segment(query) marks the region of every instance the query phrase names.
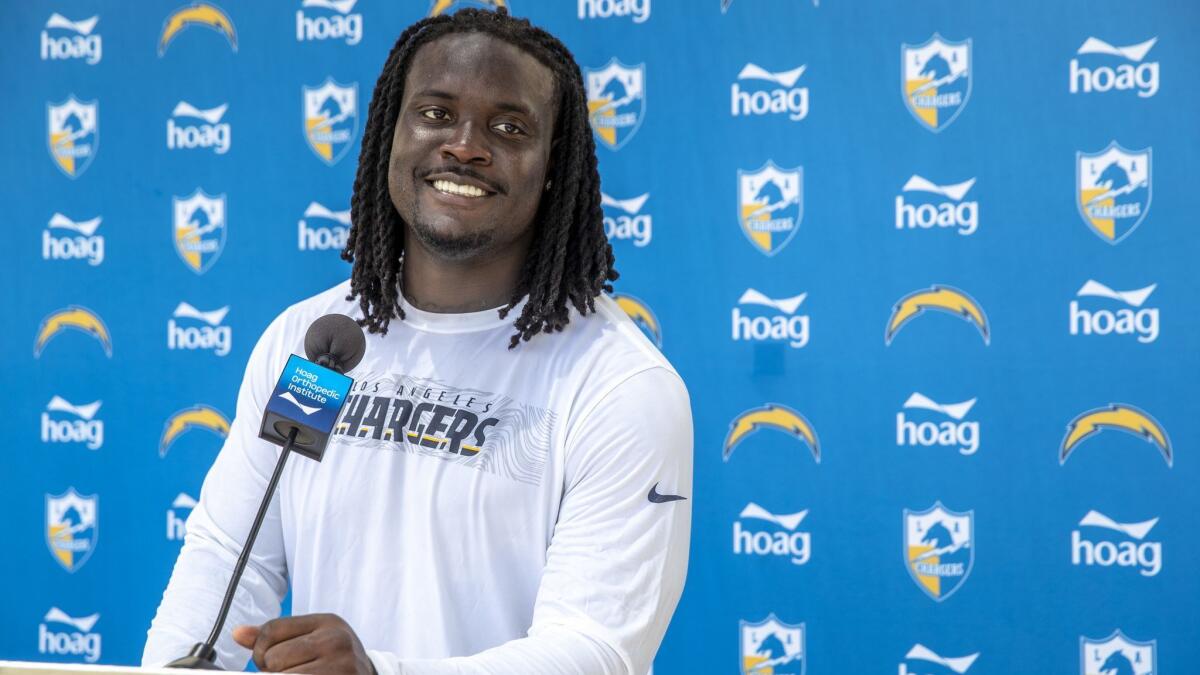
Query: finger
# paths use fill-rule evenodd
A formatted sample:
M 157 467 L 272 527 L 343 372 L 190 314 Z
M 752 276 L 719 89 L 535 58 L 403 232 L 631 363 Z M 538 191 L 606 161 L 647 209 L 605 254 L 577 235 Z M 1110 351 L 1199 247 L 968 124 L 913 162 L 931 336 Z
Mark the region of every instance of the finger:
M 277 672 L 288 673 L 301 673 L 309 675 L 317 675 L 324 672 L 330 672 L 324 661 L 320 659 L 316 659 L 306 663 L 293 666 L 285 670 Z
M 243 647 L 252 649 L 260 633 L 260 629 L 258 626 L 246 625 L 241 625 L 234 628 L 232 632 L 232 636 L 237 643 Z
M 263 670 L 271 672 L 281 672 L 317 660 L 322 655 L 313 633 L 307 633 L 273 645 L 263 652 L 261 664 L 256 659 L 256 663 Z

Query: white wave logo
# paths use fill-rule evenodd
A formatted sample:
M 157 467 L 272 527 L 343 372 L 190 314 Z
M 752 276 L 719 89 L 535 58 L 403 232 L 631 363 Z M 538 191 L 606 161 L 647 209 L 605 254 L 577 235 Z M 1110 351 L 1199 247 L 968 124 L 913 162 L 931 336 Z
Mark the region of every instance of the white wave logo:
M 905 660 L 915 660 L 938 665 L 961 675 L 965 673 L 974 663 L 981 653 L 958 657 L 943 657 L 927 647 L 918 643 L 912 647 L 905 656 Z M 907 664 L 901 664 L 899 671 L 900 675 L 917 675 L 907 669 Z
M 175 117 L 189 117 L 202 119 L 210 124 L 217 124 L 222 118 L 228 107 L 228 103 L 206 110 L 202 110 L 185 101 L 180 101 L 173 110 L 172 115 Z
M 964 402 L 952 404 L 940 404 L 918 392 L 914 392 L 904 404 L 905 409 L 923 409 L 941 413 L 957 420 L 962 420 L 978 400 L 974 398 Z
M 51 218 L 48 224 L 51 229 L 67 229 L 78 233 L 85 237 L 91 237 L 99 226 L 103 218 L 97 217 L 89 220 L 76 222 L 64 215 L 56 212 Z
M 949 198 L 957 202 L 962 200 L 966 194 L 976 182 L 975 177 L 957 184 L 942 186 L 938 185 L 918 175 L 914 174 L 905 184 L 902 188 L 904 192 L 919 191 L 941 195 Z
M 1095 37 L 1088 37 L 1076 52 L 1077 56 L 1091 57 L 1091 67 L 1080 65 L 1080 58 L 1073 58 L 1069 63 L 1069 90 L 1071 94 L 1116 91 L 1136 91 L 1138 98 L 1148 98 L 1154 96 L 1159 88 L 1159 62 L 1143 61 L 1157 42 L 1157 36 L 1137 44 L 1118 47 Z M 1117 57 L 1127 61 L 1113 66 L 1110 60 L 1101 57 Z
M 181 492 L 177 496 L 173 501 L 171 507 L 174 508 L 182 508 L 191 509 L 195 508 L 198 504 L 197 500 L 193 498 L 189 495 Z
M 807 509 L 793 514 L 775 515 L 755 503 L 750 502 L 742 511 L 739 515 L 740 518 L 750 518 L 767 521 L 778 525 L 789 531 L 794 531 L 799 524 L 805 519 L 809 512 Z
M 310 416 L 321 409 L 319 406 L 307 406 L 300 403 L 290 391 L 286 391 L 278 397 L 289 402 L 301 410 L 306 416 Z
M 351 11 L 356 4 L 358 0 L 303 0 L 302 7 L 307 8 L 311 7 L 328 9 L 336 11 L 341 14 L 346 14 Z
M 1147 521 L 1126 524 L 1120 523 L 1097 511 L 1091 510 L 1079 522 L 1079 526 L 1089 526 L 1103 528 L 1122 533 L 1137 540 L 1142 541 L 1159 520 L 1157 517 Z
M 200 320 L 211 326 L 215 326 L 221 323 L 229 310 L 229 306 L 205 312 L 199 310 L 185 302 L 181 302 L 174 311 L 173 316 L 176 318 L 187 318 Z
M 646 201 L 649 197 L 649 192 L 638 197 L 623 200 L 619 200 L 602 193 L 602 197 L 601 206 L 610 206 L 618 208 L 630 214 L 635 214 L 639 212 Z
M 70 30 L 83 35 L 90 35 L 97 23 L 99 19 L 98 15 L 79 21 L 71 21 L 62 15 L 57 13 L 53 13 L 45 25 L 46 29 L 55 28 Z
M 772 114 L 786 114 L 791 121 L 803 120 L 809 112 L 809 87 L 796 87 L 797 82 L 807 69 L 806 64 L 790 70 L 776 72 L 772 72 L 754 63 L 747 63 L 737 75 L 737 80 L 731 85 L 731 116 L 762 116 Z M 752 87 L 748 90 L 744 90 L 739 86 L 738 82 L 752 81 L 767 82 L 780 86 L 772 89 Z
M 69 625 L 77 629 L 82 632 L 90 632 L 100 617 L 98 613 L 83 617 L 75 618 L 70 616 L 60 609 L 56 607 L 52 607 L 47 613 L 43 620 L 47 622 L 54 622 Z
M 1127 291 L 1116 291 L 1105 285 L 1093 280 L 1088 280 L 1077 292 L 1077 297 L 1099 297 L 1117 300 L 1134 307 L 1140 307 L 1156 289 L 1157 284 L 1152 284 L 1144 288 Z
M 71 403 L 59 396 L 55 395 L 51 400 L 47 406 L 47 411 L 55 411 L 68 413 L 85 420 L 92 420 L 103 403 L 99 400 L 89 404 L 83 405 L 75 405 Z
M 1078 49 L 1076 54 L 1100 54 L 1117 56 L 1140 63 L 1157 42 L 1157 36 L 1141 43 L 1122 47 L 1114 46 L 1107 42 L 1094 37 L 1088 37 Z
M 746 290 L 739 299 L 738 303 L 742 305 L 748 304 L 759 305 L 774 308 L 788 315 L 793 315 L 806 298 L 808 293 L 802 293 L 798 295 L 787 298 L 777 299 L 772 299 L 760 292 L 752 288 Z

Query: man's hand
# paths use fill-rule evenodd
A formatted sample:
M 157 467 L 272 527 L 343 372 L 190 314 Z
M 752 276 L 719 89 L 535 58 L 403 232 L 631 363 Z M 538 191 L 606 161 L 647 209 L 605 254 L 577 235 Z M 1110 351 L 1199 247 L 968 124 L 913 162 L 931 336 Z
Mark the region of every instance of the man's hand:
M 253 661 L 261 671 L 304 673 L 312 675 L 375 675 L 375 670 L 356 634 L 344 620 L 333 614 L 312 614 L 271 620 L 260 626 L 238 626 L 233 631 L 233 638 L 240 645 L 253 650 Z

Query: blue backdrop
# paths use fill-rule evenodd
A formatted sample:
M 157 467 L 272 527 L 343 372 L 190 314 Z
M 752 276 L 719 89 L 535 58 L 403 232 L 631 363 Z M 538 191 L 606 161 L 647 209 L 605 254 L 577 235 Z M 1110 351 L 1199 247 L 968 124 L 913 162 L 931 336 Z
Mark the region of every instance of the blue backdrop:
M 563 37 L 585 70 L 622 305 L 658 342 L 690 386 L 696 423 L 694 525 L 688 586 L 654 667 L 658 673 L 1186 673 L 1200 668 L 1197 418 L 1199 276 L 1189 270 L 1200 253 L 1185 180 L 1200 155 L 1200 10 L 1188 3 L 742 0 L 510 0 L 511 10 Z M 3 351 L 11 357 L 5 388 L 15 397 L 2 472 L 0 658 L 134 664 L 178 550 L 186 516 L 225 433 L 245 361 L 258 335 L 283 307 L 345 279 L 349 266 L 338 260 L 368 98 L 388 49 L 403 28 L 423 15 L 481 3 L 458 0 L 288 0 L 241 2 L 55 0 L 0 8 L 0 72 L 11 134 L 0 164 L 6 214 Z

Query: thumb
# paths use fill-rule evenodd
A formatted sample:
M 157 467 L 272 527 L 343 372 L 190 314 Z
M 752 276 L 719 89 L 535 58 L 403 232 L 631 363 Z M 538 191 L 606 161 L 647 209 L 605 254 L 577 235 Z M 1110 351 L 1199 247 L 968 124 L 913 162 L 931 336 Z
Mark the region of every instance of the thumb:
M 260 632 L 260 626 L 242 625 L 234 628 L 232 632 L 232 636 L 237 643 L 243 647 L 250 649 L 253 648 Z

